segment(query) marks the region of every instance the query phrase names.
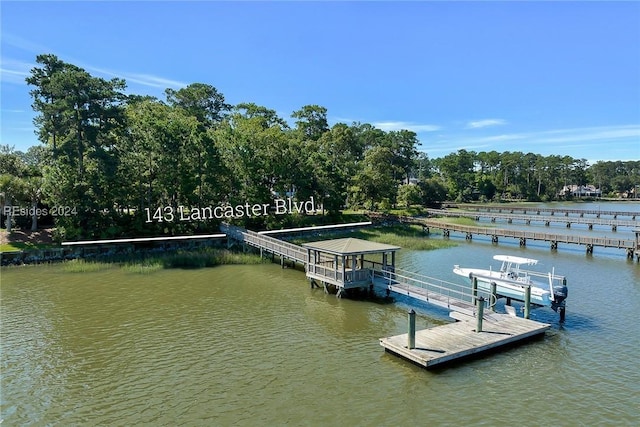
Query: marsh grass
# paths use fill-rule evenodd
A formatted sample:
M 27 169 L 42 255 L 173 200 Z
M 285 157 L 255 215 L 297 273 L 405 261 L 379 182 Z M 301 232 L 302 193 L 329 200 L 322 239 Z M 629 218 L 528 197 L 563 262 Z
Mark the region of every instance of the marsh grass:
M 407 226 L 403 225 L 397 225 L 377 228 L 369 228 L 337 233 L 332 233 L 325 235 L 306 236 L 292 240 L 293 243 L 299 244 L 319 240 L 351 237 L 386 244 L 393 245 L 408 249 L 417 250 L 430 250 L 449 247 L 456 246 L 456 243 L 448 240 L 432 239 L 422 231 L 421 227 L 416 225 Z
M 121 269 L 129 273 L 142 274 L 148 274 L 164 269 L 162 261 L 158 259 L 152 259 L 148 260 L 142 260 L 139 262 L 129 262 L 121 265 Z
M 224 250 L 209 249 L 197 252 L 180 251 L 176 253 L 163 258 L 163 268 L 199 268 L 212 267 L 218 265 L 241 264 L 257 264 L 265 262 L 259 255 L 248 253 L 240 253 Z
M 258 264 L 268 262 L 257 254 L 247 253 L 238 253 L 223 249 L 207 249 L 198 251 L 180 251 L 173 253 L 150 255 L 152 256 L 138 255 L 128 256 L 126 260 L 121 256 L 107 257 L 94 261 L 76 259 L 64 262 L 62 269 L 66 272 L 75 273 L 84 273 L 100 271 L 116 267 L 133 274 L 150 274 L 165 269 L 179 268 L 184 269 L 194 269 L 233 264 Z
M 84 273 L 100 271 L 108 269 L 112 267 L 112 264 L 103 262 L 92 261 L 88 261 L 81 259 L 75 259 L 64 262 L 62 269 L 66 272 L 71 273 Z

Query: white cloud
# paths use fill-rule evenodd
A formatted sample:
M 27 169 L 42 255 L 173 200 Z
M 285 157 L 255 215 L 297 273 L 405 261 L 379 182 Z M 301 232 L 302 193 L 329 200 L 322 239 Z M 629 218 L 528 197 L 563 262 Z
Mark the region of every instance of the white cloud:
M 467 128 L 475 129 L 479 128 L 483 128 L 493 126 L 504 125 L 508 122 L 502 119 L 483 119 L 485 120 L 472 121 L 467 123 Z
M 623 125 L 621 126 L 615 126 L 593 127 L 571 129 L 553 130 L 534 134 L 538 142 L 551 144 L 572 142 L 577 141 L 603 141 L 615 139 L 632 138 L 640 138 L 640 125 Z
M 412 131 L 416 133 L 427 132 L 433 132 L 441 129 L 440 126 L 427 124 L 417 124 L 409 122 L 397 121 L 389 121 L 385 122 L 376 122 L 371 124 L 380 130 L 387 131 L 392 131 L 407 130 Z
M 21 50 L 37 54 L 40 54 L 44 52 L 48 52 L 51 50 L 46 46 L 35 43 L 29 40 L 23 38 L 17 35 L 9 33 L 3 33 L 2 38 L 3 38 L 3 42 L 10 46 L 15 47 Z
M 2 58 L 2 66 L 0 69 L 0 79 L 3 83 L 20 84 L 26 85 L 25 78 L 30 75 L 30 71 L 33 65 L 29 63 L 6 58 Z
M 179 89 L 188 85 L 183 82 L 154 75 L 139 73 L 130 73 L 110 70 L 89 65 L 76 58 L 67 58 L 63 53 L 56 53 L 47 47 L 23 38 L 14 34 L 3 34 L 3 42 L 24 51 L 32 53 L 52 52 L 58 56 L 60 60 L 71 63 L 88 71 L 88 72 L 101 74 L 109 78 L 115 77 L 124 79 L 128 83 L 133 83 L 148 87 L 164 89 L 169 88 Z M 30 75 L 30 70 L 37 65 L 34 64 L 2 58 L 2 73 L 1 78 L 3 82 L 18 84 L 25 84 L 24 79 Z
M 90 71 L 105 75 L 111 77 L 123 78 L 128 83 L 134 83 L 145 86 L 163 89 L 170 88 L 179 89 L 187 86 L 187 84 L 179 81 L 157 76 L 146 74 L 129 73 L 88 66 L 83 67 Z
M 597 157 L 601 160 L 608 159 L 640 159 L 640 125 L 624 125 L 559 129 L 534 132 L 526 132 L 475 137 L 469 133 L 465 135 L 440 135 L 432 140 L 425 143 L 426 149 L 433 158 L 455 152 L 461 149 L 476 151 L 512 151 L 531 152 L 544 155 L 554 154 L 563 155 L 569 155 L 575 158 L 589 158 L 592 165 Z

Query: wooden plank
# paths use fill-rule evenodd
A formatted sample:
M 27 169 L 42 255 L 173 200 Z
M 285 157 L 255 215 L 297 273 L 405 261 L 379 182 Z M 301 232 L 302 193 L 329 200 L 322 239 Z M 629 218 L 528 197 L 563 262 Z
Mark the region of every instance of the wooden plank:
M 412 349 L 407 348 L 408 338 L 407 334 L 403 334 L 380 339 L 380 344 L 387 351 L 409 360 L 424 367 L 429 368 L 487 352 L 543 334 L 551 325 L 502 314 L 491 314 L 491 319 L 483 321 L 483 332 L 475 333 L 476 321 L 464 321 L 447 324 L 424 330 L 416 331 L 415 341 L 416 347 Z

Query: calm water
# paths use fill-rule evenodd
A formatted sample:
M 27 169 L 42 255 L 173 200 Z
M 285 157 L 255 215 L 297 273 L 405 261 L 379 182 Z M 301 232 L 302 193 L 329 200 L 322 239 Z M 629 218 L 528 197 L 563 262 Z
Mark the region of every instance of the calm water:
M 534 310 L 531 317 L 554 324 L 543 340 L 432 373 L 385 353 L 378 343 L 380 337 L 406 332 L 407 308 L 417 309 L 419 329 L 448 321 L 444 311 L 402 300 L 390 305 L 340 299 L 309 287 L 301 270 L 281 269 L 279 265 L 228 266 L 192 271 L 168 270 L 141 275 L 113 268 L 91 273 L 65 273 L 60 265 L 1 269 L 2 385 L 1 406 L 3 425 L 375 425 L 567 425 L 637 425 L 640 419 L 640 264 L 626 260 L 623 252 L 601 251 L 587 257 L 581 247 L 551 252 L 545 244 L 521 249 L 516 242 L 501 241 L 498 246 L 475 238 L 470 244 L 460 235 L 457 247 L 434 251 L 401 251 L 398 265 L 446 280 L 460 281 L 451 271 L 453 264 L 487 267 L 495 253 L 506 253 L 538 258 L 540 269 L 551 269 L 568 277 L 569 293 L 566 322 L 560 327 L 555 313 L 547 309 Z

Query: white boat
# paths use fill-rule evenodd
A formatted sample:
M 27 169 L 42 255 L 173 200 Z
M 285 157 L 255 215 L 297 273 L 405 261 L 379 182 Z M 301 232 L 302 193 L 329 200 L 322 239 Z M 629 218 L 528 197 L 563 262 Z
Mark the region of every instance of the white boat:
M 463 268 L 458 265 L 454 266 L 453 272 L 458 275 L 469 278 L 477 278 L 478 289 L 485 292 L 490 292 L 491 283 L 495 283 L 497 296 L 524 301 L 526 287 L 531 287 L 531 295 L 530 302 L 535 305 L 551 307 L 555 310 L 560 306 L 564 306 L 564 301 L 567 296 L 567 290 L 565 278 L 561 276 L 556 276 L 553 270 L 547 273 L 525 270 L 520 266 L 536 265 L 539 260 L 521 257 L 505 255 L 495 255 L 493 259 L 502 262 L 501 267 L 497 270 L 491 269 Z

